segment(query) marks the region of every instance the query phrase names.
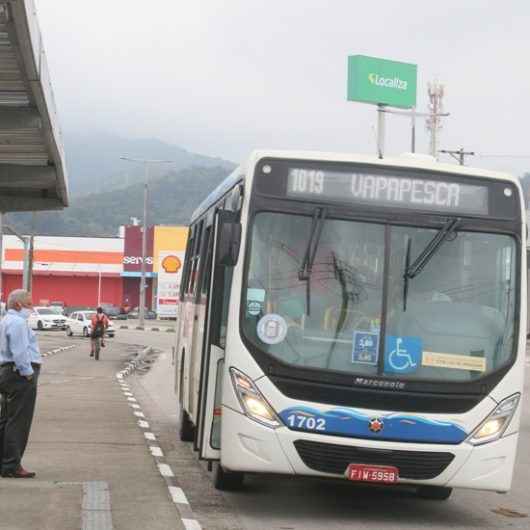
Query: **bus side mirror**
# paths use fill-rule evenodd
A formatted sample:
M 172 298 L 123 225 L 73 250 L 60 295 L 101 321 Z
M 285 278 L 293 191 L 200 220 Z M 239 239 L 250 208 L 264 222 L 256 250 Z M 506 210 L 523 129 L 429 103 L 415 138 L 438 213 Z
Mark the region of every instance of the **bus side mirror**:
M 218 211 L 218 233 L 216 259 L 216 264 L 226 267 L 232 267 L 237 263 L 241 241 L 241 235 L 242 229 L 241 224 L 238 220 L 235 212 L 223 210 Z

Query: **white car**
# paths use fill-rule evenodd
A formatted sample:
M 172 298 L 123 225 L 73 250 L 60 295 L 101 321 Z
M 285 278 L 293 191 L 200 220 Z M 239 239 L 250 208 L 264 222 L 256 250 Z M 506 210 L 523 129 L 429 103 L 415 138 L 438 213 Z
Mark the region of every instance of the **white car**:
M 71 337 L 76 334 L 86 337 L 90 336 L 92 330 L 91 327 L 91 320 L 96 311 L 79 311 L 71 314 L 66 320 L 66 326 L 65 328 L 67 336 Z M 106 330 L 106 335 L 110 337 L 114 337 L 115 329 L 111 321 Z
M 60 315 L 49 307 L 41 306 L 35 306 L 30 316 L 28 322 L 31 328 L 40 330 L 61 329 L 65 329 L 66 323 L 66 317 Z

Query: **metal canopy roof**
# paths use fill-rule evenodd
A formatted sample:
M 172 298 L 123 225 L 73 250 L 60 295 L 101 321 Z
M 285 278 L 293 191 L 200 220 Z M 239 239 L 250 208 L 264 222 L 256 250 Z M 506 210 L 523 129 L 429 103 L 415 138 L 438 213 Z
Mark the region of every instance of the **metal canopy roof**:
M 54 99 L 44 50 L 33 0 L 0 0 L 0 212 L 61 209 L 68 204 L 68 187 L 61 133 L 58 125 Z

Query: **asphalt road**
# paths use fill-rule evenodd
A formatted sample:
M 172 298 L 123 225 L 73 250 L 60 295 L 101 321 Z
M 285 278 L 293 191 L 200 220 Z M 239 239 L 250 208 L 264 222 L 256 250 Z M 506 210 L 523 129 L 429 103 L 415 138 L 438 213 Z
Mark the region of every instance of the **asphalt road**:
M 530 529 L 530 495 L 527 484 L 530 471 L 530 359 L 526 366 L 526 388 L 516 473 L 512 491 L 506 495 L 466 490 L 455 490 L 451 498 L 444 502 L 420 500 L 412 490 L 360 487 L 342 480 L 333 481 L 269 476 L 248 476 L 244 492 L 219 493 L 212 485 L 211 474 L 203 463 L 199 463 L 189 445 L 177 440 L 177 407 L 173 391 L 173 370 L 171 352 L 175 334 L 126 330 L 119 330 L 113 342 L 124 345 L 151 345 L 158 349 L 158 354 L 149 371 L 129 376 L 127 380 L 147 417 L 168 463 L 175 474 L 176 483 L 181 487 L 197 520 L 203 529 L 220 530 L 339 530 L 352 529 L 389 530 L 400 529 L 412 530 L 428 528 L 432 530 L 460 529 Z M 41 337 L 41 344 L 56 339 L 49 332 Z
M 151 416 L 151 420 L 165 454 L 191 504 L 192 509 L 203 528 L 222 530 L 316 530 L 329 529 L 412 530 L 428 528 L 432 530 L 493 528 L 530 529 L 530 494 L 528 488 L 530 469 L 530 357 L 526 366 L 526 389 L 516 473 L 511 492 L 507 495 L 469 490 L 455 490 L 451 498 L 444 502 L 419 499 L 412 490 L 394 489 L 357 486 L 342 480 L 333 481 L 271 476 L 247 476 L 245 491 L 235 493 L 219 492 L 212 487 L 211 475 L 203 464 L 198 462 L 189 445 L 176 440 L 177 411 L 172 389 L 173 381 L 170 349 L 173 339 L 157 336 L 158 347 L 162 349 L 167 340 L 167 348 L 147 375 L 132 377 L 141 402 Z

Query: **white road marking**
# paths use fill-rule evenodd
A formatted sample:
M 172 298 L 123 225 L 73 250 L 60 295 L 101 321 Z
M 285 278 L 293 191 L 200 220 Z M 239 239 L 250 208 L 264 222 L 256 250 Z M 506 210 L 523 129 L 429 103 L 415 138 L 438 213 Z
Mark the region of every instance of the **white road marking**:
M 198 521 L 194 519 L 182 519 L 182 521 L 184 525 L 186 530 L 202 530 L 202 528 Z
M 161 463 L 158 463 L 159 470 L 162 476 L 167 477 L 174 477 L 174 474 L 172 470 L 169 465 Z
M 160 447 L 156 446 L 149 446 L 149 448 L 151 452 L 152 455 L 156 457 L 162 457 L 164 456 L 162 451 Z
M 169 486 L 169 489 L 173 502 L 180 504 L 189 504 L 189 502 L 184 492 L 181 488 L 173 486 Z
M 197 519 L 186 518 L 182 518 L 183 513 L 189 516 L 194 515 L 184 491 L 178 487 L 168 485 L 170 494 L 180 516 L 183 524 L 186 530 L 203 530 Z M 115 375 L 122 389 L 123 393 L 127 398 L 129 405 L 133 408 L 133 412 L 136 417 L 145 418 L 144 413 L 140 410 L 141 406 L 136 403 L 137 401 L 129 391 L 130 389 L 122 380 L 123 377 L 128 375 L 135 368 L 131 366 L 127 369 Z M 158 446 L 148 444 L 149 449 L 157 464 L 160 473 L 165 479 L 175 477 L 171 467 L 167 464 L 158 461 L 155 459 L 164 457 L 162 449 Z M 156 441 L 156 436 L 151 432 L 144 432 L 145 440 Z M 139 420 L 137 422 L 140 428 L 149 428 L 149 424 L 147 421 Z M 179 504 L 184 506 L 179 509 Z

